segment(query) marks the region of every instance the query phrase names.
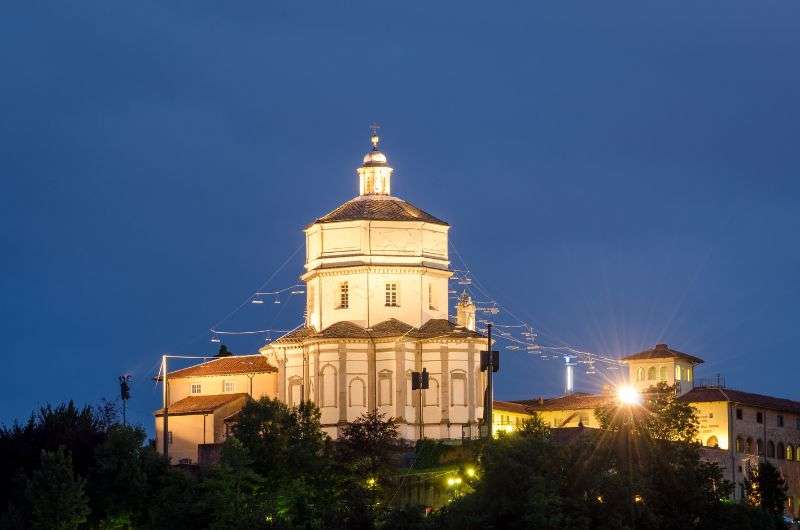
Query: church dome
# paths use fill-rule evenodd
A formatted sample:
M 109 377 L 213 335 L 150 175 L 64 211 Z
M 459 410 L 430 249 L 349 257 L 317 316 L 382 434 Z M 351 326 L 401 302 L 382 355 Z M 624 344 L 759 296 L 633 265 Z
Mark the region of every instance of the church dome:
M 365 166 L 370 165 L 383 165 L 387 164 L 387 159 L 386 155 L 377 149 L 373 149 L 366 154 L 363 159 L 363 163 Z

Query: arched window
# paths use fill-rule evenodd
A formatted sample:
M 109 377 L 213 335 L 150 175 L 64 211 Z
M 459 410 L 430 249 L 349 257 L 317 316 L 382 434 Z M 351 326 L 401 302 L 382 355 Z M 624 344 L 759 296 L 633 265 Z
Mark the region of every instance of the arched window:
M 748 454 L 754 454 L 754 442 L 752 438 L 748 437 L 746 441 L 746 447 L 745 452 Z
M 680 365 L 676 365 L 675 368 L 675 379 L 676 381 L 680 381 L 681 379 L 681 367 Z
M 663 367 L 660 367 L 659 379 L 662 381 L 666 381 L 667 379 L 667 367 L 665 366 L 661 366 Z
M 647 379 L 653 382 L 656 378 L 656 368 L 652 366 L 648 368 L 647 373 Z
M 780 441 L 777 445 L 777 450 L 776 457 L 779 459 L 784 459 L 786 452 L 785 445 L 781 442 Z
M 337 403 L 337 369 L 331 364 L 327 364 L 322 367 L 320 372 L 319 407 L 335 407 Z
M 452 406 L 463 406 L 467 405 L 466 384 L 466 373 L 461 370 L 453 370 L 450 375 L 450 397 Z
M 377 400 L 378 406 L 391 406 L 393 402 L 392 396 L 393 388 L 393 372 L 389 370 L 381 370 L 378 375 L 378 393 Z
M 708 438 L 706 445 L 709 447 L 718 448 L 719 446 L 718 440 L 717 437 L 712 435 L 712 436 Z
M 759 438 L 759 439 L 756 440 L 756 454 L 760 456 L 764 455 L 764 445 L 763 440 Z
M 302 377 L 296 376 L 289 379 L 288 384 L 288 403 L 290 407 L 296 407 L 300 404 L 303 399 L 303 382 Z
M 366 386 L 363 379 L 356 377 L 349 382 L 349 406 L 358 406 L 362 407 L 366 406 Z
M 643 367 L 639 367 L 637 371 L 637 378 L 636 376 L 637 381 L 644 381 L 645 379 L 645 371 Z
M 429 388 L 423 391 L 423 406 L 439 406 L 439 383 L 437 379 L 430 377 L 429 380 Z
M 742 437 L 738 435 L 735 441 L 735 449 L 737 453 L 743 453 L 744 451 L 744 441 Z

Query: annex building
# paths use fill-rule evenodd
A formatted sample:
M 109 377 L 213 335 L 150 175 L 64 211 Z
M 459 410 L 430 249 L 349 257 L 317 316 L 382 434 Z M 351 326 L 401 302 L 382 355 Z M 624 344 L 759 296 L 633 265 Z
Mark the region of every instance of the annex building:
M 760 460 L 767 460 L 779 468 L 787 482 L 789 499 L 787 510 L 797 517 L 800 500 L 800 402 L 727 388 L 721 379 L 695 379 L 695 368 L 704 361 L 700 358 L 675 350 L 664 344 L 621 358 L 628 368 L 628 382 L 641 392 L 645 392 L 660 381 L 677 385 L 679 398 L 696 408 L 699 425 L 697 442 L 703 446 L 703 457 L 720 465 L 726 478 L 736 485 L 741 482 L 749 464 L 756 464 Z M 614 403 L 617 399 L 616 393 L 610 391 L 605 393 L 593 394 L 578 392 L 558 397 L 494 402 L 493 427 L 495 432 L 516 430 L 523 420 L 537 413 L 551 428 L 600 428 L 594 412 L 597 408 Z M 742 492 L 737 485 L 736 498 L 742 498 Z

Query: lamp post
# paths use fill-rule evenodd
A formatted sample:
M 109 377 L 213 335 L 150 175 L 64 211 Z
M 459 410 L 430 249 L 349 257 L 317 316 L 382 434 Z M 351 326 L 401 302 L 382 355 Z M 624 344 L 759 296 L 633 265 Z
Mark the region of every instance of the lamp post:
M 634 496 L 632 489 L 632 465 L 630 437 L 631 424 L 633 420 L 633 408 L 640 405 L 642 400 L 641 394 L 633 387 L 629 385 L 624 385 L 617 388 L 617 398 L 622 407 L 625 409 L 626 417 L 622 426 L 624 435 L 623 440 L 625 447 L 625 461 L 627 469 L 627 494 L 632 528 L 636 528 L 636 520 L 635 503 L 643 501 L 640 495 Z

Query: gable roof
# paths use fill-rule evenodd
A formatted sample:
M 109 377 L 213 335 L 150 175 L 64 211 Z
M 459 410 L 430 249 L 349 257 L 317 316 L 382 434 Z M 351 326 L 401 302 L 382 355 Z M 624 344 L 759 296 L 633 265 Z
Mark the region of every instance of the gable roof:
M 418 328 L 412 326 L 397 319 L 392 318 L 381 322 L 368 329 L 349 321 L 340 321 L 318 332 L 309 327 L 298 328 L 275 340 L 272 344 L 284 344 L 299 343 L 307 339 L 365 339 L 388 338 L 404 336 L 417 339 L 452 338 L 484 338 L 482 334 L 457 325 L 446 319 L 431 319 Z
M 191 395 L 174 403 L 169 406 L 169 415 L 179 415 L 210 413 L 229 403 L 239 399 L 245 399 L 249 397 L 247 393 L 234 393 L 232 394 L 206 395 Z M 157 416 L 163 415 L 164 409 L 162 408 L 153 413 Z
M 351 199 L 325 215 L 317 219 L 311 225 L 321 223 L 361 220 L 397 221 L 418 221 L 444 225 L 449 224 L 439 219 L 417 207 L 397 197 L 386 195 L 363 195 Z
M 654 346 L 653 348 L 622 357 L 622 361 L 644 360 L 648 359 L 671 358 L 679 358 L 690 361 L 695 364 L 700 364 L 704 362 L 703 360 L 695 356 L 669 348 L 668 344 L 660 343 Z
M 519 400 L 511 402 L 526 406 L 530 411 L 565 410 L 594 409 L 612 403 L 616 398 L 611 394 L 591 394 L 579 392 L 553 398 L 543 398 L 527 400 Z
M 525 405 L 520 403 L 507 401 L 503 401 L 493 400 L 493 409 L 499 411 L 516 413 L 523 414 L 527 414 L 532 415 L 534 411 Z
M 184 378 L 205 376 L 277 372 L 277 369 L 268 363 L 267 358 L 260 354 L 255 354 L 251 355 L 245 355 L 221 357 L 189 367 L 173 371 L 168 373 L 168 378 Z
M 688 402 L 708 402 L 725 401 L 738 403 L 749 406 L 771 410 L 791 413 L 800 414 L 800 402 L 788 399 L 769 396 L 741 391 L 733 389 L 717 387 L 699 387 L 691 390 L 678 399 Z

